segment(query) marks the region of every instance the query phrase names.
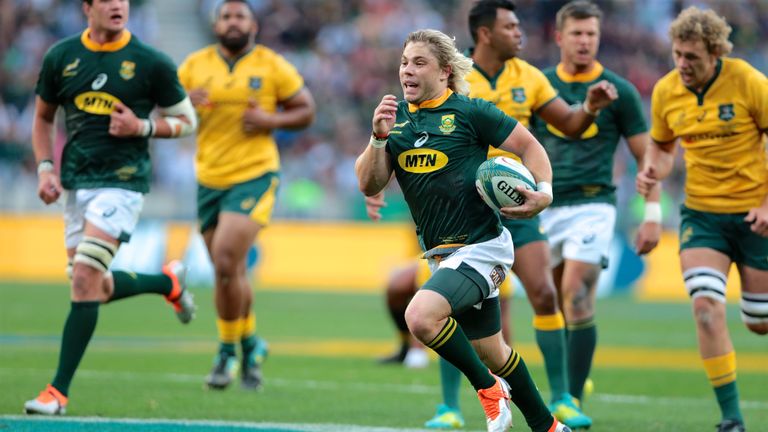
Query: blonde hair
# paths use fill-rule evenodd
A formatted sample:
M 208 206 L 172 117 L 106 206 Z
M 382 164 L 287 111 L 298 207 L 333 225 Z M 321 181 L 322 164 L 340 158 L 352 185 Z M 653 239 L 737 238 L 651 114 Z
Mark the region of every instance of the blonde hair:
M 669 35 L 672 40 L 689 41 L 694 41 L 699 40 L 703 41 L 709 53 L 719 57 L 729 54 L 733 48 L 733 44 L 728 39 L 732 30 L 723 17 L 718 16 L 713 10 L 702 10 L 694 6 L 691 6 L 682 11 L 675 20 L 670 24 Z
M 473 63 L 471 59 L 463 55 L 456 47 L 454 39 L 437 30 L 429 29 L 424 29 L 412 32 L 408 35 L 404 43 L 404 48 L 410 43 L 414 43 L 419 42 L 424 43 L 428 46 L 430 51 L 437 59 L 440 68 L 450 67 L 451 72 L 448 78 L 448 87 L 454 92 L 458 94 L 465 95 L 469 95 L 469 85 L 464 78 L 471 70 Z

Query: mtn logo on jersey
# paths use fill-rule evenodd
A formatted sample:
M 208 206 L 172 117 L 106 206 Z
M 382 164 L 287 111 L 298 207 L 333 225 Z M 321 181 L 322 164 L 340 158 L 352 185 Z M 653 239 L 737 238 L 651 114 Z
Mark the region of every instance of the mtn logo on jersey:
M 124 80 L 128 80 L 132 79 L 135 75 L 135 69 L 136 63 L 129 61 L 123 61 L 120 69 L 119 74 Z
M 441 119 L 441 125 L 437 128 L 445 134 L 449 134 L 453 132 L 456 128 L 455 123 L 455 114 L 450 114 L 448 115 L 443 115 Z
M 401 153 L 398 157 L 398 162 L 401 168 L 408 172 L 420 174 L 421 173 L 427 173 L 436 171 L 446 166 L 448 162 L 448 156 L 440 151 L 432 149 L 413 149 Z
M 115 104 L 121 102 L 119 99 L 112 95 L 104 92 L 91 91 L 80 94 L 74 98 L 74 102 L 75 106 L 82 111 L 92 114 L 99 115 L 109 115 L 114 109 Z
M 599 131 L 598 127 L 596 123 L 592 123 L 587 129 L 588 130 L 584 131 L 580 137 L 580 139 L 587 139 L 595 137 Z M 547 130 L 554 135 L 560 138 L 569 138 L 562 132 L 550 124 L 546 124 Z

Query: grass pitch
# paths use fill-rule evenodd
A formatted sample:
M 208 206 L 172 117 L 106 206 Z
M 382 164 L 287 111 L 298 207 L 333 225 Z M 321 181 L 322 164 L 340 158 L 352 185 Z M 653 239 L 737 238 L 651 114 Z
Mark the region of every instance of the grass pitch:
M 399 429 L 417 429 L 431 416 L 440 394 L 436 360 L 424 371 L 377 365 L 373 359 L 394 349 L 394 333 L 380 296 L 309 291 L 257 290 L 255 302 L 259 333 L 270 342 L 270 356 L 264 367 L 266 382 L 264 390 L 253 394 L 234 387 L 222 392 L 203 390 L 203 377 L 209 370 L 217 344 L 211 290 L 194 289 L 200 309 L 196 320 L 186 327 L 178 323 L 170 307 L 158 296 L 141 296 L 101 307 L 97 331 L 71 387 L 68 416 L 158 420 L 154 423 L 130 423 L 125 427 L 98 425 L 91 429 L 72 426 L 73 430 L 205 430 L 261 430 L 331 430 L 357 427 Z M 585 404 L 585 410 L 595 421 L 592 432 L 620 430 L 626 432 L 713 430 L 720 416 L 696 350 L 695 332 L 688 304 L 642 304 L 625 297 L 598 301 L 599 344 L 592 375 L 596 392 Z M 68 310 L 68 288 L 64 285 L 1 283 L 0 290 L 0 426 L 13 430 L 65 430 L 73 422 L 24 422 L 18 418 L 23 402 L 37 394 L 52 378 L 56 365 L 60 332 Z M 748 431 L 764 430 L 768 420 L 768 340 L 749 333 L 740 322 L 737 308 L 729 308 L 731 330 L 738 356 L 740 393 Z M 524 299 L 514 300 L 515 346 L 523 355 L 542 391 L 548 389 L 539 354 L 533 340 L 530 308 Z M 484 430 L 483 413 L 468 383 L 462 387 L 461 400 L 468 430 Z M 518 412 L 515 430 L 528 430 Z M 204 420 L 210 423 L 181 423 L 174 420 Z M 285 425 L 272 429 L 258 424 Z

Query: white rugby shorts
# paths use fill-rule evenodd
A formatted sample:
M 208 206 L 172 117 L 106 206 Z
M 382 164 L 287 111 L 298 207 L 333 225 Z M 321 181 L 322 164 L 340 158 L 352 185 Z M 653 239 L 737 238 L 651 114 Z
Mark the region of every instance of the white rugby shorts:
M 447 268 L 455 270 L 463 263 L 467 264 L 483 276 L 489 287 L 489 295 L 485 298 L 493 298 L 499 296 L 499 286 L 502 280 L 510 277 L 510 272 L 514 259 L 514 249 L 511 235 L 507 229 L 503 228 L 502 233 L 496 238 L 483 242 L 464 246 L 442 260 L 428 259 L 430 269 L 433 275 L 440 268 Z
M 540 215 L 541 225 L 549 239 L 552 267 L 556 267 L 565 259 L 583 262 L 591 264 L 601 264 L 607 261 L 613 235 L 616 217 L 616 207 L 606 203 L 588 203 L 568 206 L 546 208 Z
M 82 241 L 86 221 L 118 240 L 127 241 L 133 233 L 138 221 L 144 202 L 143 193 L 117 188 L 96 188 L 94 189 L 80 189 L 66 191 L 66 198 L 64 215 L 65 225 L 65 244 L 68 249 L 74 248 Z

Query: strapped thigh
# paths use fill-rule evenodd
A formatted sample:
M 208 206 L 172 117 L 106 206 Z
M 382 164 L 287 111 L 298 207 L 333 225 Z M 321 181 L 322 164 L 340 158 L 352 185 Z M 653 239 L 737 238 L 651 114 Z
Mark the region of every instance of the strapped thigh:
M 686 288 L 690 297 L 693 299 L 700 297 L 707 297 L 722 303 L 726 303 L 726 295 L 725 297 L 727 279 L 726 275 L 714 269 L 707 267 L 694 267 L 685 271 L 683 275 Z
M 77 245 L 73 263 L 79 263 L 87 265 L 103 272 L 107 272 L 117 250 L 117 246 L 111 243 L 96 237 L 88 236 L 84 236 L 83 240 Z
M 746 324 L 759 324 L 768 323 L 768 293 L 750 293 L 742 291 L 742 294 L 740 304 L 742 321 Z

